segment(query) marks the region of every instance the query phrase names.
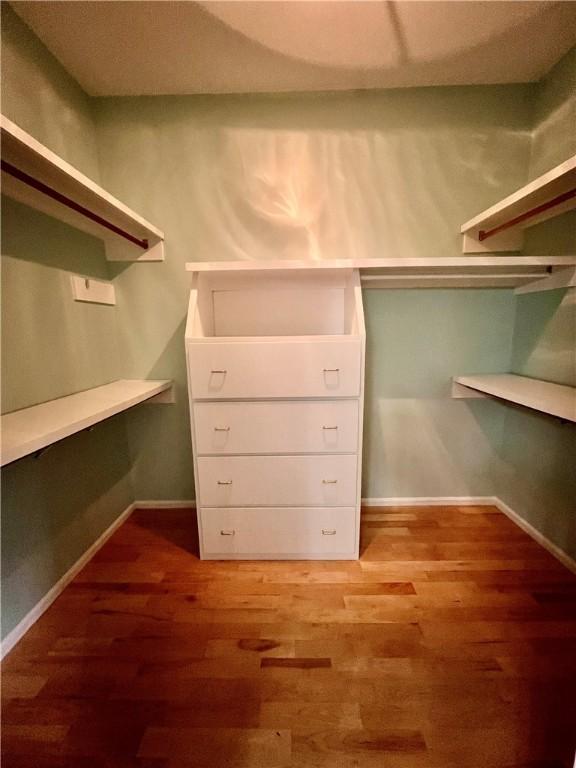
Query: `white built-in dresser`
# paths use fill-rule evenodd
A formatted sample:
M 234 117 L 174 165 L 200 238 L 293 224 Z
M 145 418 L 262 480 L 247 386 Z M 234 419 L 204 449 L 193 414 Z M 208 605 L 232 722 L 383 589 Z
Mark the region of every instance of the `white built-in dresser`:
M 201 557 L 209 559 L 357 559 L 359 546 L 362 427 L 364 384 L 365 332 L 359 274 L 356 269 L 300 269 L 281 270 L 209 270 L 193 272 L 186 333 L 186 344 L 195 480 Z

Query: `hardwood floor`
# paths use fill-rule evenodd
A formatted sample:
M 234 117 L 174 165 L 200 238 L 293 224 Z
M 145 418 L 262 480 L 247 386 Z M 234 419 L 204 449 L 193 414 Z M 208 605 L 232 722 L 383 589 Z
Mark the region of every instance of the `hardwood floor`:
M 492 506 L 366 509 L 363 518 L 362 557 L 359 562 L 200 562 L 195 554 L 193 510 L 138 511 L 115 534 L 6 659 L 3 665 L 3 768 L 525 768 L 571 768 L 576 740 L 576 578 Z

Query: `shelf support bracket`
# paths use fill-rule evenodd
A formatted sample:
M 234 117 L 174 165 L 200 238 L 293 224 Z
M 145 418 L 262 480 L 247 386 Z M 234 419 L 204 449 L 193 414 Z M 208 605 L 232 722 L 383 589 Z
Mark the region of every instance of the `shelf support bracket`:
M 106 238 L 105 243 L 106 261 L 136 261 L 140 262 L 151 261 L 164 261 L 164 240 L 159 240 L 154 243 L 149 243 L 146 249 L 144 250 L 128 242 L 115 239 Z
M 453 399 L 488 399 L 490 396 L 471 388 L 458 383 L 453 378 L 452 382 L 451 397 Z
M 174 383 L 169 388 L 165 390 L 143 402 L 143 404 L 174 404 L 176 401 Z
M 515 294 L 526 294 L 536 292 L 540 292 L 557 289 L 564 289 L 576 286 L 576 267 L 572 267 L 565 269 L 561 269 L 551 273 L 550 275 L 542 279 L 520 286 L 515 289 Z

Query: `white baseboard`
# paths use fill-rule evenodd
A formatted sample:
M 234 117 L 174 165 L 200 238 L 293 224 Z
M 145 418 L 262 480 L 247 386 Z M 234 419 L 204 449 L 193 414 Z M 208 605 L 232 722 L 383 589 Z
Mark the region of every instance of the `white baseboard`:
M 573 559 L 534 527 L 498 497 L 495 497 L 494 504 L 503 513 L 539 544 L 549 552 L 567 568 L 572 572 L 576 574 L 576 560 Z
M 360 501 L 363 507 L 420 506 L 448 506 L 453 505 L 457 506 L 472 505 L 496 505 L 496 497 L 490 496 L 442 497 L 395 497 L 373 498 L 364 498 Z
M 491 505 L 496 507 L 539 544 L 549 552 L 572 572 L 576 574 L 576 560 L 573 559 L 541 533 L 498 497 L 494 496 L 474 497 L 406 497 L 364 498 L 361 503 L 363 507 L 392 507 L 415 506 L 452 506 Z
M 136 506 L 132 502 L 114 521 L 47 593 L 11 631 L 2 641 L 0 653 L 0 658 L 4 658 L 50 606 L 79 572 L 93 557 L 112 535 L 128 518 Z
M 195 500 L 136 500 L 133 505 L 133 509 L 170 509 L 191 508 L 195 508 L 196 504 Z
M 537 530 L 507 505 L 497 496 L 446 496 L 420 497 L 371 497 L 361 499 L 362 507 L 397 507 L 420 506 L 465 506 L 488 505 L 495 506 L 555 557 L 572 572 L 576 573 L 576 561 L 569 556 Z M 134 502 L 133 509 L 163 509 L 196 508 L 196 500 L 140 500 Z

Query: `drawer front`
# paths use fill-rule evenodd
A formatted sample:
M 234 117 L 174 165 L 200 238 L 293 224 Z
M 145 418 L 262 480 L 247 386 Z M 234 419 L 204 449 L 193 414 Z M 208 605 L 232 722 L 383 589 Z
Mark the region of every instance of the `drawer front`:
M 359 339 L 338 341 L 287 342 L 277 341 L 264 342 L 256 341 L 188 343 L 188 359 L 190 384 L 194 399 L 294 398 L 303 397 L 354 397 L 360 395 L 361 365 L 361 344 Z
M 316 509 L 296 509 L 292 508 L 226 509 L 200 509 L 204 555 L 212 556 L 255 555 L 292 555 L 297 556 L 319 554 L 354 554 L 356 541 L 356 516 L 354 508 Z
M 357 473 L 357 455 L 323 455 L 317 456 L 254 456 L 198 457 L 197 462 L 199 481 L 199 497 L 201 506 L 218 507 L 263 506 L 352 506 L 356 504 Z
M 358 415 L 359 405 L 355 399 L 323 402 L 266 402 L 244 403 L 198 403 L 194 405 L 194 419 L 197 454 L 258 454 L 319 453 L 355 453 L 358 449 Z

